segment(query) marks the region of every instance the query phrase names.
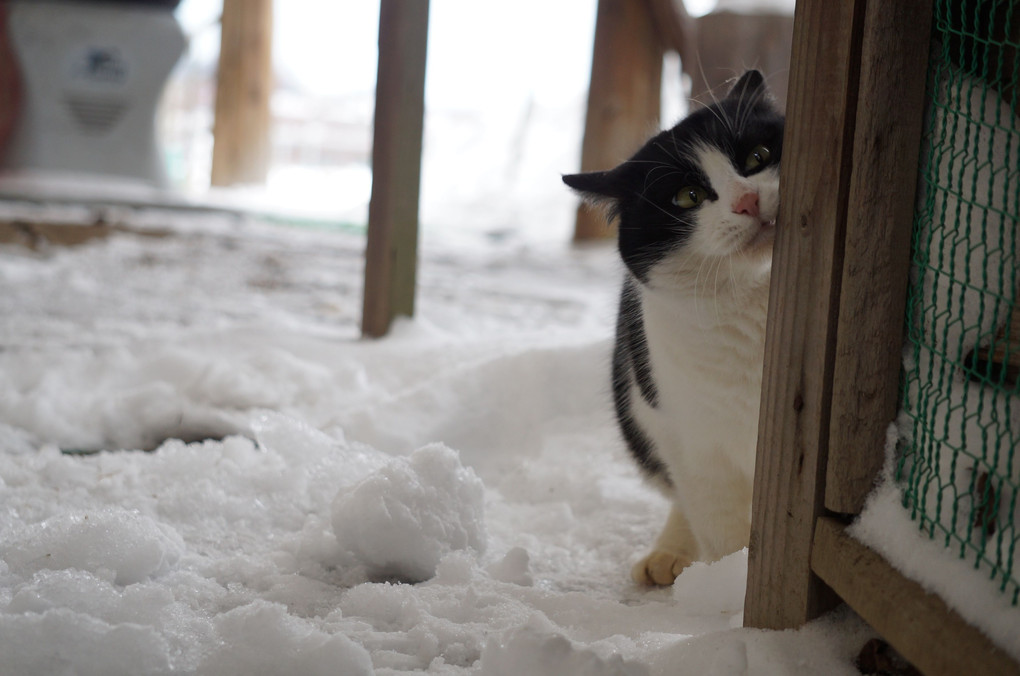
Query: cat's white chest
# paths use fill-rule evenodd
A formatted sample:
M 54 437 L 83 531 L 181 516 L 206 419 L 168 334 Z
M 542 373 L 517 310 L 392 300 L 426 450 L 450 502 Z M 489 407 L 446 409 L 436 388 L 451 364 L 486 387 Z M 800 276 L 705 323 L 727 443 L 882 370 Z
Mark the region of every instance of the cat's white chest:
M 644 405 L 637 414 L 652 437 L 659 454 L 668 467 L 674 482 L 682 485 L 720 467 L 753 478 L 764 347 L 764 335 L 767 310 L 767 289 L 766 285 L 754 293 L 736 300 L 725 296 L 698 303 L 689 298 L 675 298 L 645 290 L 643 297 L 644 320 L 650 360 L 659 396 L 656 406 Z
M 768 290 L 766 285 L 730 304 L 725 296 L 712 305 L 696 307 L 691 297 L 672 298 L 643 289 L 643 313 L 649 359 L 658 397 L 653 403 L 635 396 L 633 413 L 664 464 L 671 484 L 667 490 L 675 505 L 674 511 L 683 515 L 697 544 L 698 557 L 711 561 L 748 544 L 760 400 Z

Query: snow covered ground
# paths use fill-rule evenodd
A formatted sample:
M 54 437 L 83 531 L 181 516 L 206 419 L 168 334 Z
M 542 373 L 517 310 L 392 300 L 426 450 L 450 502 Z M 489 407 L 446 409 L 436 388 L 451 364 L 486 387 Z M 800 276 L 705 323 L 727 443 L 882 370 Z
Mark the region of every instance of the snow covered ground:
M 399 674 L 856 674 L 852 661 L 871 631 L 850 613 L 837 613 L 792 633 L 740 629 L 747 553 L 688 569 L 671 589 L 641 589 L 629 582 L 628 569 L 659 528 L 665 502 L 639 481 L 612 424 L 606 376 L 618 265 L 610 246 L 571 249 L 564 245 L 494 237 L 459 246 L 425 238 L 417 319 L 398 324 L 391 337 L 370 343 L 357 337 L 363 240 L 359 235 L 293 229 L 222 215 L 151 210 L 117 215 L 141 229 L 158 226 L 168 237 L 121 233 L 74 249 L 0 247 L 0 662 L 2 674 Z
M 670 589 L 640 589 L 629 581 L 629 568 L 659 530 L 666 502 L 641 483 L 612 422 L 607 375 L 619 265 L 610 246 L 567 247 L 573 203 L 557 176 L 577 167 L 594 2 L 582 0 L 555 8 L 570 21 L 544 21 L 556 40 L 534 40 L 525 63 L 516 48 L 500 48 L 492 32 L 460 31 L 443 16 L 472 21 L 477 3 L 434 3 L 422 193 L 423 241 L 417 316 L 379 342 L 359 339 L 363 237 L 357 233 L 298 229 L 221 211 L 110 208 L 104 216 L 132 229 L 75 249 L 0 247 L 0 674 L 475 674 L 553 676 L 615 674 L 770 675 L 856 675 L 853 659 L 872 632 L 845 610 L 788 633 L 741 629 L 747 553 L 689 568 Z M 957 583 L 974 572 L 922 541 L 887 485 L 855 532 L 981 625 L 1015 656 L 1017 613 L 985 586 Z M 321 225 L 364 222 L 369 169 L 355 164 L 334 172 L 276 167 L 267 189 L 209 197 L 284 221 L 297 216 Z M 0 217 L 85 221 L 95 216 L 88 207 L 0 203 Z M 368 46 L 342 36 L 332 41 L 361 55 L 370 51 L 375 19 L 360 22 L 315 21 L 331 37 L 361 32 Z M 321 57 L 322 77 L 307 86 L 341 82 L 337 72 L 375 73 L 370 62 Z M 463 53 L 509 54 L 506 63 L 480 66 Z M 155 196 L 115 187 L 106 195 L 147 202 Z M 456 35 L 486 36 L 482 47 L 458 44 Z M 216 14 L 192 0 L 200 25 Z M 294 71 L 310 79 L 317 74 L 306 62 Z M 558 57 L 541 57 L 541 45 L 556 46 Z M 192 38 L 195 53 L 214 30 Z

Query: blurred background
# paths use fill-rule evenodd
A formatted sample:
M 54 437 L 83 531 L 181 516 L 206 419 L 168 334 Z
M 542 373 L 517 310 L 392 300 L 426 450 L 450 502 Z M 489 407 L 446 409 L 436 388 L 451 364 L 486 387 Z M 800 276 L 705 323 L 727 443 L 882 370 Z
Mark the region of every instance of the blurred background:
M 520 0 L 512 4 L 469 0 L 431 0 L 429 14 L 420 214 L 423 239 L 446 237 L 570 242 L 577 201 L 560 183 L 559 175 L 579 170 L 598 0 Z M 185 52 L 171 71 L 157 109 L 157 139 L 165 174 L 163 200 L 168 196 L 191 203 L 243 210 L 269 220 L 316 228 L 364 229 L 372 181 L 370 164 L 379 24 L 379 3 L 362 0 L 291 0 L 273 3 L 268 171 L 264 182 L 211 187 L 214 118 L 223 0 L 154 1 L 171 7 L 185 38 Z M 686 112 L 690 84 L 675 53 L 667 53 L 663 67 L 662 124 L 670 124 Z M 692 18 L 719 11 L 775 11 L 791 15 L 793 0 L 685 1 L 686 11 Z M 36 177 L 11 184 L 9 171 L 0 185 L 8 193 L 38 188 Z M 9 0 L 12 9 L 49 3 Z
M 430 3 L 421 214 L 424 231 L 439 229 L 479 230 L 496 238 L 522 226 L 539 235 L 568 238 L 572 210 L 557 175 L 577 169 L 597 0 L 524 0 L 515 4 L 454 0 L 434 0 Z M 264 187 L 232 191 L 251 206 L 284 218 L 302 218 L 312 222 L 365 225 L 371 182 L 370 162 L 377 54 L 378 2 L 292 0 L 274 5 L 272 125 L 269 173 Z M 184 0 L 176 12 L 191 45 L 171 79 L 161 111 L 161 132 L 172 186 L 193 196 L 205 196 L 210 189 L 213 113 L 220 34 L 221 0 Z M 549 224 L 550 208 L 558 222 Z
M 576 201 L 563 187 L 558 175 L 578 170 L 591 59 L 597 0 L 523 0 L 511 4 L 469 0 L 431 0 L 430 9 L 421 203 L 422 233 L 451 230 L 462 236 L 519 237 L 569 241 Z M 269 174 L 264 188 L 243 192 L 244 199 L 275 216 L 324 223 L 364 224 L 371 185 L 370 161 L 379 14 L 378 2 L 292 0 L 274 5 L 273 66 L 276 83 L 272 98 L 272 148 Z M 219 52 L 221 0 L 183 0 L 176 13 L 190 40 L 190 50 L 173 74 L 163 106 L 161 127 L 172 185 L 194 196 L 209 191 L 216 67 Z M 673 95 L 664 97 L 667 118 L 681 115 L 683 107 L 677 63 Z M 689 11 L 701 15 L 714 8 L 715 0 L 688 0 Z

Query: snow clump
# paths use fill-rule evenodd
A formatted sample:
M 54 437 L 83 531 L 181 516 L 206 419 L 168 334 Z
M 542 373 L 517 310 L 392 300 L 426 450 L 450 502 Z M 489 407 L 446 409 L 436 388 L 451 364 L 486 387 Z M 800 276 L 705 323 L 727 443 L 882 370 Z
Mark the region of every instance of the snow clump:
M 406 458 L 398 457 L 367 477 L 351 490 L 340 493 L 332 504 L 332 526 L 337 539 L 343 548 L 351 553 L 372 578 L 420 582 L 434 577 L 442 557 L 455 551 L 472 550 L 478 554 L 484 553 L 487 543 L 484 516 L 484 485 L 472 469 L 463 466 L 457 453 L 443 444 L 431 444 L 416 451 Z

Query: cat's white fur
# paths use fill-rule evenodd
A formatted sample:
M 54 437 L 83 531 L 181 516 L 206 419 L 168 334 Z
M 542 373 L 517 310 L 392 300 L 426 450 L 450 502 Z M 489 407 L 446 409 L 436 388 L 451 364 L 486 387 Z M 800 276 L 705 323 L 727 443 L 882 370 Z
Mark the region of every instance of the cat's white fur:
M 749 177 L 741 176 L 726 155 L 707 146 L 697 149 L 698 159 L 719 199 L 702 204 L 691 239 L 653 268 L 645 285 L 639 285 L 648 348 L 659 399 L 653 408 L 634 389 L 631 412 L 651 440 L 673 483 L 673 487 L 661 486 L 673 501 L 672 512 L 652 551 L 634 566 L 633 577 L 641 583 L 669 584 L 684 567 L 695 560 L 712 561 L 748 545 L 773 235 L 779 203 L 779 169 L 770 167 Z M 759 214 L 738 213 L 738 203 L 746 193 L 757 193 Z

